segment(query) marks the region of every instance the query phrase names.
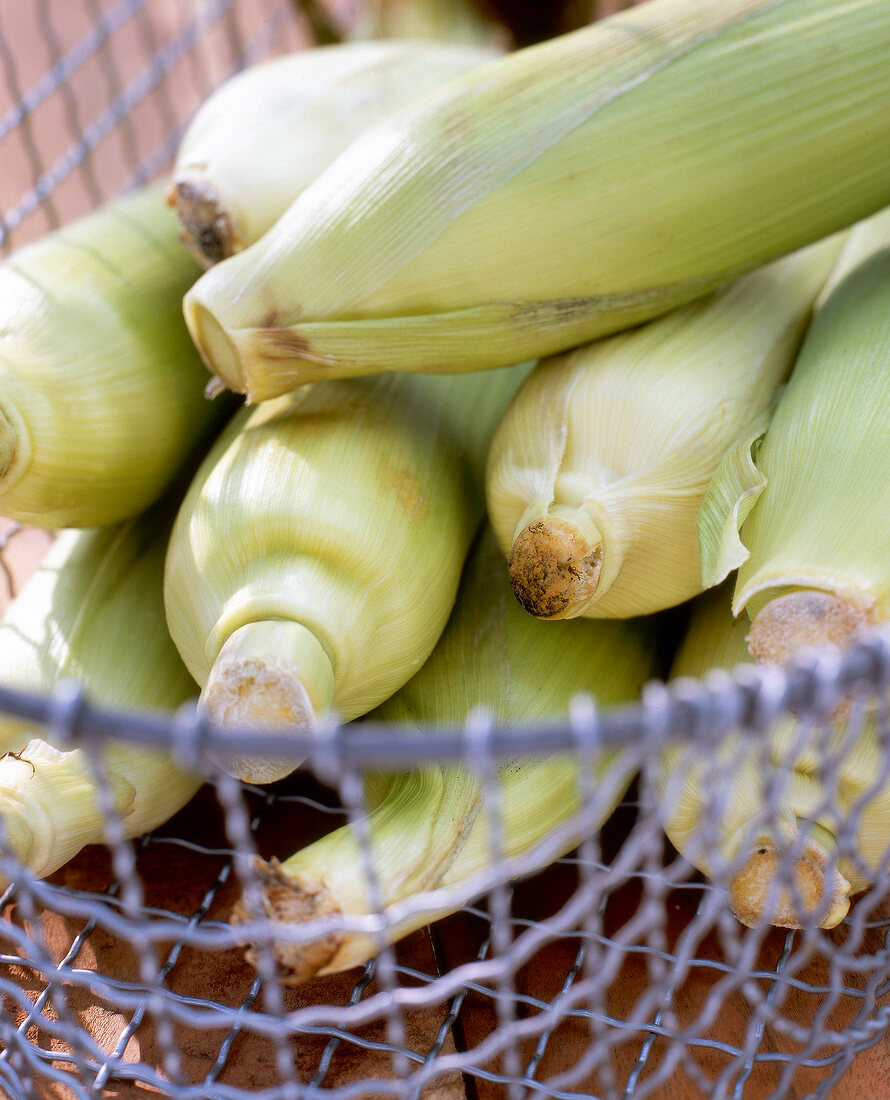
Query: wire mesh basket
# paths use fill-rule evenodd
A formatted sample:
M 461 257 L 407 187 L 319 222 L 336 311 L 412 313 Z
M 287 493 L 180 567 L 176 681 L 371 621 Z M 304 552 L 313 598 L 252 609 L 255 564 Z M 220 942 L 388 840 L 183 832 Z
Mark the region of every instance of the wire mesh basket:
M 776 719 L 794 713 L 816 745 L 829 736 L 836 707 L 845 699 L 852 731 L 869 717 L 881 749 L 857 813 L 888 783 L 886 689 L 890 674 L 890 637 L 879 634 L 848 652 L 822 654 L 785 671 L 748 669 L 699 681 L 649 684 L 638 704 L 601 710 L 580 704 L 565 722 L 503 730 L 481 715 L 461 728 L 428 730 L 421 739 L 374 721 L 293 737 L 286 751 L 307 764 L 287 779 L 264 788 L 235 781 L 212 764 L 238 745 L 238 732 L 210 729 L 193 706 L 170 717 L 116 713 L 93 703 L 77 684 L 63 683 L 45 699 L 0 688 L 0 713 L 47 725 L 55 744 L 83 746 L 99 781 L 107 843 L 90 846 L 45 880 L 3 855 L 0 939 L 0 1093 L 11 1099 L 163 1096 L 212 1100 L 367 1097 L 452 1098 L 809 1097 L 879 1095 L 890 999 L 886 859 L 870 869 L 871 884 L 834 929 L 745 927 L 726 906 L 727 866 L 706 879 L 670 846 L 659 818 L 653 762 L 671 745 L 693 758 L 715 759 L 726 739 L 755 751 Z M 0 11 L 0 150 L 0 233 L 7 252 L 167 169 L 189 117 L 211 89 L 249 62 L 313 42 L 312 22 L 284 0 L 191 0 L 39 0 Z M 255 856 L 279 857 L 347 822 L 353 822 L 367 879 L 375 878 L 363 776 L 370 770 L 411 768 L 457 760 L 481 774 L 494 852 L 468 891 L 422 895 L 359 915 L 316 914 L 295 932 L 297 942 L 353 931 L 371 937 L 376 949 L 369 963 L 294 986 L 281 984 L 270 944 L 275 931 L 249 903 L 260 886 Z M 578 806 L 546 839 L 514 859 L 499 850 L 499 764 L 544 753 L 568 753 L 581 763 L 611 747 L 622 751 L 635 783 L 601 829 L 602 797 L 580 768 Z M 206 780 L 190 803 L 167 824 L 134 840 L 126 840 L 99 749 L 111 738 L 163 748 Z M 0 529 L 0 560 L 9 602 L 53 536 L 6 521 Z M 715 765 L 698 830 L 705 844 L 727 792 Z M 246 897 L 255 963 L 244 958 L 244 930 L 229 923 L 238 899 Z M 829 791 L 840 782 L 838 758 L 827 751 L 816 771 Z M 838 834 L 838 851 L 856 855 L 856 811 Z M 418 913 L 415 930 L 390 942 L 390 928 Z M 778 796 L 765 778 L 764 805 Z M 434 923 L 423 915 L 452 910 Z

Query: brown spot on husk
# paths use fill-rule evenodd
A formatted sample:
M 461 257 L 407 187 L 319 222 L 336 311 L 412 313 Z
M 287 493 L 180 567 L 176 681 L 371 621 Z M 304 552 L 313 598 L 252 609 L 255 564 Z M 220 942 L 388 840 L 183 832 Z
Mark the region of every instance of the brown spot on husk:
M 243 240 L 231 217 L 215 190 L 206 181 L 185 179 L 177 181 L 167 196 L 168 204 L 175 205 L 179 219 L 183 227 L 183 241 L 199 258 L 206 266 L 210 266 L 232 255 L 243 247 Z
M 298 359 L 308 357 L 310 350 L 309 341 L 291 328 L 262 327 L 254 330 L 255 339 L 260 348 L 262 354 L 271 359 Z
M 539 302 L 520 302 L 515 305 L 512 314 L 514 320 L 523 323 L 533 320 L 539 322 L 546 318 L 551 324 L 558 320 L 566 322 L 587 317 L 600 301 L 596 297 L 585 296 Z
M 869 624 L 867 612 L 828 592 L 813 590 L 800 590 L 777 597 L 766 604 L 754 618 L 748 636 L 748 648 L 752 658 L 763 663 L 786 664 L 805 648 L 829 645 L 844 647 L 856 641 Z
M 429 503 L 422 482 L 407 470 L 390 470 L 387 478 L 395 491 L 400 503 L 408 514 L 414 519 L 423 519 L 429 512 Z
M 286 926 L 305 923 L 340 911 L 323 886 L 306 887 L 288 876 L 277 859 L 269 861 L 257 860 L 255 866 L 260 885 L 262 914 L 272 922 Z M 333 959 L 340 947 L 341 934 L 332 932 L 316 939 L 299 942 L 282 940 L 272 942 L 271 951 L 282 972 L 280 977 L 285 985 L 296 985 L 313 977 Z M 250 922 L 260 915 L 252 913 L 243 898 L 235 903 L 231 919 L 233 925 Z M 244 952 L 246 960 L 256 968 L 262 956 L 262 948 L 251 943 Z
M 568 609 L 592 596 L 596 591 L 602 566 L 603 548 L 599 543 L 590 548 L 568 524 L 550 518 L 531 523 L 516 537 L 509 558 L 509 575 L 516 598 L 523 608 L 539 618 L 550 619 L 563 615 Z

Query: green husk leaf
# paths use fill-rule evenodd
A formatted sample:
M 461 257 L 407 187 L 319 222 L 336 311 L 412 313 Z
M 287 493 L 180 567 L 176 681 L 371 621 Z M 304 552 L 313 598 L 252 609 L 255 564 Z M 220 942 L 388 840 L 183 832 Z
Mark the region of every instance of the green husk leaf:
M 890 202 L 890 174 L 879 156 L 890 146 L 886 53 L 890 38 L 890 13 L 882 0 L 727 0 L 718 6 L 698 0 L 651 0 L 597 24 L 492 61 L 365 134 L 308 187 L 259 243 L 208 271 L 186 297 L 186 320 L 209 365 L 229 387 L 259 399 L 314 378 L 387 369 L 460 372 L 550 354 L 656 316 L 755 267 L 844 227 Z M 479 340 L 460 340 L 465 325 Z
M 430 655 L 451 613 L 467 550 L 484 512 L 482 474 L 489 438 L 511 396 L 532 367 L 528 362 L 487 374 L 424 376 L 383 372 L 373 377 L 322 382 L 240 412 L 222 433 L 190 485 L 172 532 L 167 558 L 166 603 L 169 628 L 183 659 L 202 689 L 201 704 L 212 720 L 224 725 L 312 728 L 333 711 L 344 722 L 366 713 L 400 688 Z M 254 761 L 246 753 L 225 763 L 238 777 L 261 783 L 282 777 L 298 765 L 296 759 Z
M 259 867 L 262 912 L 284 927 L 323 915 L 369 913 L 403 903 L 416 909 L 411 915 L 393 916 L 385 934 L 391 941 L 457 908 L 480 890 L 479 881 L 499 856 L 508 861 L 528 856 L 551 842 L 554 833 L 580 813 L 585 782 L 577 756 L 566 754 L 504 761 L 497 778 L 502 828 L 497 836 L 481 775 L 464 764 L 428 766 L 403 775 L 375 776 L 366 785 L 369 812 L 360 829 L 350 823 L 286 858 Z M 605 705 L 635 698 L 655 665 L 652 625 L 644 620 L 544 623 L 524 613 L 511 595 L 503 557 L 489 528 L 468 561 L 454 612 L 435 650 L 416 676 L 377 709 L 371 717 L 400 724 L 408 735 L 420 736 L 428 724 L 459 725 L 480 709 L 500 724 L 521 723 L 565 714 L 576 695 L 587 692 Z M 366 933 L 339 930 L 304 940 L 275 939 L 274 950 L 288 985 L 317 974 L 337 972 L 369 959 L 379 946 L 379 938 Z M 634 771 L 633 751 L 598 753 L 590 762 L 599 820 L 605 820 L 627 789 Z M 425 900 L 425 893 L 443 888 L 456 891 L 450 902 Z M 373 882 L 361 843 L 362 830 L 370 839 Z M 254 917 L 246 898 L 235 911 L 239 922 Z M 565 851 L 578 841 L 574 834 L 561 838 Z M 254 962 L 258 956 L 252 946 L 247 957 Z
M 720 583 L 750 555 L 739 535 L 741 528 L 766 486 L 767 480 L 757 466 L 757 452 L 767 430 L 775 408 L 775 402 L 757 416 L 726 453 L 720 463 L 710 483 L 698 515 L 697 526 L 703 588 L 710 588 Z
M 165 204 L 162 185 L 155 184 L 118 199 L 18 250 L 0 264 L 0 515 L 43 528 L 108 526 L 144 511 L 167 490 L 190 457 L 232 409 L 231 399 L 209 402 L 203 396 L 207 375 L 182 319 L 182 297 L 199 273 L 198 265 L 178 241 L 176 220 Z
M 227 80 L 205 100 L 189 124 L 178 149 L 167 203 L 176 208 L 183 229 L 182 240 L 207 267 L 260 240 L 301 192 L 358 136 L 400 107 L 416 102 L 422 95 L 497 55 L 495 49 L 437 41 L 400 41 L 372 39 L 299 50 L 252 65 Z
M 56 538 L 40 565 L 10 605 L 0 623 L 0 683 L 30 693 L 47 693 L 65 680 L 80 684 L 91 701 L 118 709 L 170 711 L 198 693 L 165 628 L 162 587 L 165 550 L 176 501 L 170 499 L 122 524 L 86 530 L 65 530 Z M 107 817 L 93 760 L 85 749 L 56 744 L 51 731 L 29 720 L 0 715 L 0 814 L 8 847 L 37 875 L 49 875 L 70 859 L 86 844 L 104 842 Z M 157 827 L 184 806 L 200 786 L 201 778 L 177 764 L 166 752 L 112 739 L 100 748 L 100 768 L 126 836 L 133 837 Z
M 740 565 L 733 606 L 735 615 L 746 609 L 752 621 L 770 601 L 799 589 L 828 593 L 876 622 L 890 618 L 890 557 L 887 552 L 887 520 L 890 492 L 886 471 L 890 465 L 890 372 L 887 365 L 890 340 L 890 222 L 885 215 L 862 225 L 871 249 L 854 265 L 842 257 L 843 273 L 818 307 L 756 459 L 768 485 L 741 532 L 751 555 Z

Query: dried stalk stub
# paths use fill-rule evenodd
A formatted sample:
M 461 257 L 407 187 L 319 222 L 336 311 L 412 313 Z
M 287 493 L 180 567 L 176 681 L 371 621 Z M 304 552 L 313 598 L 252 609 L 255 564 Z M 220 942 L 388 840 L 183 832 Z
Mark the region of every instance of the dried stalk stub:
M 697 518 L 711 478 L 738 435 L 764 415 L 791 368 L 816 299 L 843 245 L 841 233 L 746 275 L 725 288 L 632 331 L 605 338 L 539 364 L 513 399 L 491 443 L 486 482 L 488 512 L 508 560 L 513 590 L 522 606 L 539 618 L 638 616 L 674 606 L 702 591 Z
M 253 65 L 226 81 L 204 101 L 182 137 L 173 171 L 167 201 L 176 208 L 185 241 L 206 268 L 257 241 L 311 182 L 357 137 L 398 108 L 419 100 L 423 94 L 497 56 L 495 48 L 483 45 L 380 40 L 342 43 L 308 49 Z
M 886 552 L 890 515 L 890 406 L 890 208 L 856 227 L 817 311 L 773 417 L 753 450 L 748 440 L 748 463 L 738 463 L 728 454 L 705 507 L 713 509 L 712 528 L 723 526 L 732 557 L 712 554 L 710 579 L 720 579 L 732 564 L 739 565 L 732 610 L 750 616 L 750 652 L 759 660 L 784 663 L 806 648 L 829 644 L 843 647 L 890 616 L 890 558 Z M 747 495 L 755 501 L 738 534 L 724 504 Z
M 162 188 L 156 185 L 120 199 L 16 252 L 0 265 L 0 514 L 39 527 L 89 527 L 116 523 L 147 508 L 168 487 L 198 445 L 232 408 L 228 401 L 209 403 L 203 394 L 208 378 L 182 319 L 182 297 L 200 270 L 178 241 L 176 220 L 165 207 Z
M 568 522 L 559 516 L 559 506 L 555 505 L 547 517 L 533 521 L 521 529 L 509 551 L 509 574 L 515 596 L 522 607 L 539 618 L 552 619 L 565 617 L 591 601 L 598 591 L 604 552 L 603 538 L 583 513 L 572 517 L 575 522 Z
M 93 530 L 61 532 L 39 566 L 7 610 L 0 627 L 0 679 L 4 686 L 43 695 L 65 680 L 78 681 L 91 701 L 124 710 L 173 710 L 198 692 L 176 651 L 166 628 L 163 601 L 164 557 L 174 508 L 166 503 L 122 524 Z M 50 732 L 33 723 L 6 716 L 0 720 L 0 810 L 6 841 L 18 859 L 37 875 L 50 875 L 88 844 L 104 842 L 107 825 L 98 780 L 87 752 L 52 744 Z M 132 838 L 159 826 L 185 805 L 199 787 L 200 778 L 182 768 L 164 752 L 111 741 L 101 748 L 101 766 L 125 835 Z
M 186 297 L 186 322 L 211 371 L 229 388 L 260 401 L 309 380 L 390 370 L 454 372 L 481 369 L 556 353 L 641 322 L 706 293 L 749 269 L 839 230 L 890 202 L 890 9 L 884 0 L 724 0 L 651 0 L 630 10 L 483 65 L 364 134 L 309 186 L 257 244 L 206 272 Z
M 529 367 L 520 365 L 492 374 L 442 377 L 383 374 L 372 378 L 320 383 L 239 413 L 215 444 L 191 485 L 175 525 L 168 553 L 166 599 L 169 629 L 188 667 L 202 688 L 201 704 L 214 721 L 228 726 L 314 729 L 334 711 L 344 721 L 365 713 L 399 688 L 429 656 L 450 614 L 467 548 L 483 511 L 481 468 L 490 433 Z M 253 782 L 268 782 L 291 772 L 299 760 L 254 758 L 246 744 L 243 759 L 223 762 L 232 773 Z
M 750 927 L 757 927 L 767 922 L 778 927 L 801 928 L 818 913 L 820 928 L 833 928 L 846 916 L 850 905 L 849 897 L 850 885 L 831 858 L 834 838 L 824 830 L 809 825 L 806 835 L 797 827 L 789 828 L 778 844 L 770 837 L 757 844 L 739 870 L 728 882 L 728 898 L 731 909 L 740 922 Z M 790 867 L 790 871 L 784 871 L 783 859 Z M 789 881 L 781 882 L 783 873 Z
M 391 942 L 469 902 L 484 889 L 481 880 L 500 855 L 509 860 L 526 857 L 538 868 L 562 852 L 533 858 L 536 849 L 581 811 L 584 782 L 577 755 L 539 756 L 503 762 L 498 777 L 501 851 L 496 849 L 482 777 L 464 764 L 433 764 L 407 772 L 367 777 L 369 854 L 363 851 L 360 828 L 346 825 L 283 859 L 259 864 L 259 911 L 252 915 L 271 920 L 272 949 L 286 983 L 294 985 L 318 974 L 334 973 L 364 963 L 379 950 L 380 942 L 374 935 L 330 927 L 298 940 L 283 933 L 326 917 L 375 913 L 375 896 L 380 907 L 415 905 L 415 912 L 390 923 L 386 936 Z M 519 724 L 564 717 L 577 695 L 588 694 L 605 706 L 635 699 L 655 666 L 654 626 L 650 621 L 543 623 L 525 614 L 512 598 L 500 551 L 489 529 L 470 554 L 453 613 L 430 658 L 410 681 L 373 712 L 371 718 L 402 725 L 407 736 L 431 725 L 460 725 L 481 708 L 500 724 Z M 632 753 L 602 752 L 591 761 L 599 822 L 606 820 L 625 792 L 633 773 Z M 420 895 L 444 887 L 452 894 L 449 903 L 420 900 Z M 251 920 L 251 905 L 246 895 L 235 908 L 238 922 Z M 256 964 L 261 954 L 257 944 L 248 948 L 248 959 Z M 566 852 L 578 841 L 573 833 L 563 841 Z
M 890 783 L 879 725 L 872 713 L 803 722 L 788 714 L 779 717 L 763 735 L 732 730 L 704 754 L 699 744 L 677 742 L 659 756 L 653 771 L 661 819 L 672 843 L 694 866 L 726 887 L 730 906 L 741 922 L 753 926 L 771 923 L 782 927 L 831 928 L 846 916 L 851 896 L 865 889 L 882 871 L 890 844 Z M 688 628 L 672 668 L 672 678 L 690 676 L 699 679 L 713 669 L 730 669 L 752 662 L 747 650 L 747 619 L 731 617 L 731 584 L 726 583 L 696 598 Z

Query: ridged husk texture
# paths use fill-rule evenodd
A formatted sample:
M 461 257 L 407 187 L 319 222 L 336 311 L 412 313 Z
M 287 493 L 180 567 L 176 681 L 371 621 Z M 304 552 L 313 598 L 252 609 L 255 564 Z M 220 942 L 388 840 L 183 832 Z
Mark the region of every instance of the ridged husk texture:
M 428 40 L 479 45 L 490 45 L 504 37 L 503 29 L 491 19 L 489 5 L 472 0 L 375 0 L 363 0 L 348 33 L 354 39 L 389 39 Z
M 509 562 L 514 591 L 522 606 L 539 617 L 624 617 L 647 614 L 679 604 L 702 589 L 696 519 L 715 469 L 739 433 L 766 410 L 791 368 L 815 300 L 842 246 L 842 233 L 738 279 L 734 284 L 632 331 L 609 337 L 540 363 L 514 398 L 495 434 L 489 457 L 486 491 L 490 518 Z
M 183 228 L 183 238 L 206 267 L 259 240 L 295 199 L 352 141 L 391 112 L 496 55 L 494 48 L 434 42 L 368 41 L 321 46 L 258 63 L 230 78 L 205 100 L 188 126 L 177 153 L 168 201 L 175 206 Z
M 61 532 L 0 623 L 0 681 L 5 687 L 42 694 L 68 679 L 80 684 L 91 701 L 126 710 L 172 710 L 197 694 L 197 687 L 181 661 L 166 629 L 163 601 L 163 568 L 173 509 L 165 502 L 134 520 L 101 529 Z M 8 842 L 19 859 L 38 875 L 51 874 L 87 844 L 105 840 L 105 821 L 96 774 L 85 750 L 53 743 L 51 732 L 31 722 L 5 716 L 0 725 L 0 813 Z M 105 776 L 125 835 L 132 837 L 157 827 L 185 805 L 200 785 L 200 779 L 178 766 L 166 753 L 109 741 L 101 750 L 101 774 Z
M 585 28 L 489 62 L 365 134 L 303 193 L 259 243 L 207 272 L 186 297 L 186 321 L 211 370 L 230 388 L 259 401 L 312 379 L 388 370 L 425 371 L 475 370 L 555 353 L 643 321 L 715 288 L 742 272 L 838 230 L 890 203 L 890 4 L 879 0 L 651 0 Z
M 371 888 L 358 828 L 346 825 L 288 858 L 260 867 L 262 913 L 277 922 L 274 950 L 287 983 L 298 983 L 316 974 L 337 972 L 365 962 L 379 950 L 379 939 L 364 933 L 332 929 L 301 941 L 286 938 L 288 927 L 322 916 L 375 913 L 374 898 L 381 907 L 414 902 L 415 913 L 392 922 L 385 935 L 392 940 L 463 905 L 481 890 L 479 879 L 500 854 L 510 860 L 531 852 L 581 809 L 582 784 L 577 757 L 557 756 L 506 761 L 500 769 L 498 788 L 502 850 L 496 850 L 481 776 L 462 765 L 429 766 L 409 773 L 373 777 L 369 795 L 373 807 L 366 825 L 370 835 L 374 882 Z M 512 597 L 502 557 L 489 529 L 469 559 L 452 616 L 432 655 L 415 677 L 376 710 L 370 717 L 401 724 L 419 736 L 429 724 L 460 725 L 478 708 L 502 725 L 565 717 L 575 696 L 590 693 L 602 704 L 633 700 L 654 668 L 655 646 L 650 625 L 641 621 L 544 624 L 525 614 Z M 597 758 L 592 764 L 599 821 L 607 819 L 633 777 L 631 757 L 615 751 Z M 417 895 L 441 887 L 450 888 L 450 904 L 419 903 Z M 251 905 L 243 898 L 237 910 L 240 921 L 251 920 Z M 564 840 L 564 851 L 574 846 L 576 836 Z M 550 852 L 539 865 L 562 854 Z M 247 956 L 257 961 L 256 947 Z
M 830 292 L 821 301 L 773 417 L 758 441 L 748 441 L 746 462 L 740 464 L 729 454 L 706 504 L 717 512 L 713 525 L 729 524 L 728 558 L 713 553 L 710 580 L 719 580 L 731 564 L 739 564 L 732 611 L 751 616 L 750 651 L 761 660 L 784 661 L 806 646 L 831 643 L 842 645 L 890 617 L 890 484 L 885 474 L 890 465 L 890 209 L 856 227 L 834 273 Z M 725 504 L 747 493 L 757 498 L 736 539 L 732 513 L 725 517 Z
M 529 366 L 520 365 L 501 372 L 442 378 L 392 374 L 318 384 L 240 412 L 209 454 L 188 493 L 172 533 L 165 596 L 171 633 L 188 667 L 203 688 L 202 700 L 213 720 L 227 724 L 313 727 L 332 707 L 343 720 L 368 712 L 410 678 L 431 652 L 451 612 L 466 551 L 483 511 L 481 472 L 490 432 Z M 297 762 L 246 759 L 226 763 L 237 775 L 262 782 L 290 772 Z
M 45 528 L 108 525 L 143 511 L 168 487 L 195 447 L 232 407 L 228 401 L 208 402 L 203 395 L 207 377 L 182 320 L 182 297 L 201 270 L 178 241 L 176 219 L 165 206 L 162 186 L 155 185 L 110 204 L 16 252 L 0 266 L 0 515 Z
M 655 768 L 661 814 L 669 839 L 692 864 L 727 888 L 732 909 L 745 924 L 771 923 L 786 927 L 833 926 L 846 915 L 849 894 L 863 890 L 883 866 L 890 842 L 890 774 L 876 715 L 854 709 L 838 720 L 809 723 L 789 715 L 780 716 L 762 736 L 731 732 L 704 755 L 699 744 L 677 744 L 664 753 Z M 730 583 L 697 597 L 689 627 L 672 669 L 672 677 L 702 677 L 711 669 L 730 669 L 752 662 L 747 650 L 748 619 L 732 620 Z

